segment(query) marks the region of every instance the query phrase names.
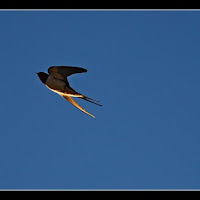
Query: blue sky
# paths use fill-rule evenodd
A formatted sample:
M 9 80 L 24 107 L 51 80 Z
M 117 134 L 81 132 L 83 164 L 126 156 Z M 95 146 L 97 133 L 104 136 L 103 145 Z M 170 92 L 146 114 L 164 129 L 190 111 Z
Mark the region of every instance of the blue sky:
M 24 11 L 0 11 L 0 18 L 1 29 L 0 33 L 1 99 L 0 110 L 1 114 L 0 139 L 0 189 L 200 189 L 200 144 L 200 96 L 199 92 L 200 84 L 200 11 L 194 11 Z M 104 107 L 99 107 L 88 102 L 77 100 L 80 105 L 97 118 L 94 119 L 78 110 L 62 98 L 46 88 L 34 73 L 41 71 L 47 72 L 48 67 L 53 65 L 68 65 L 86 68 L 89 72 L 82 74 L 76 74 L 69 77 L 69 82 L 74 89 L 92 98 L 99 99 Z

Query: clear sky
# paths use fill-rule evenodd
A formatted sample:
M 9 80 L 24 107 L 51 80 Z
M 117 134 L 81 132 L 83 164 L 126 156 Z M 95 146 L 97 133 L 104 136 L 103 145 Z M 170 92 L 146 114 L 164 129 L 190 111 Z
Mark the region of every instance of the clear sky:
M 200 189 L 200 45 L 200 11 L 29 11 L 0 11 L 0 65 L 1 73 L 0 84 L 1 90 L 0 119 L 0 189 Z M 46 71 L 51 65 L 68 65 L 82 67 L 88 69 L 87 73 L 73 75 L 69 77 L 70 84 L 75 90 L 101 102 L 104 107 L 99 107 L 83 100 L 76 100 L 80 105 L 96 117 L 95 119 L 78 110 L 58 95 L 47 89 L 40 81 L 34 72 Z

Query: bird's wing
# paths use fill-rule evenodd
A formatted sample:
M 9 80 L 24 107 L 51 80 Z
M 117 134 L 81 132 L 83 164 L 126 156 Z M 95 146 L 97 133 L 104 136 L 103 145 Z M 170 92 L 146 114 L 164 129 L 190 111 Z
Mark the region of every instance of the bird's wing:
M 53 72 L 55 72 L 63 76 L 64 77 L 66 77 L 76 73 L 80 73 L 87 72 L 87 70 L 83 68 L 78 67 L 66 66 L 50 66 L 52 67 L 48 68 L 48 73 L 51 74 Z
M 70 103 L 77 108 L 83 112 L 94 118 L 96 117 L 92 115 L 85 110 L 74 101 L 72 97 L 68 96 L 59 95 L 61 96 Z

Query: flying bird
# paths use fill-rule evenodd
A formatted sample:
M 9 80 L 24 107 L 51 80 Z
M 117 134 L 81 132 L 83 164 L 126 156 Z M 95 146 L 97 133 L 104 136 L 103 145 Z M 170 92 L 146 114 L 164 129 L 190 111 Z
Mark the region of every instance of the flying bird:
M 74 106 L 83 112 L 94 118 L 96 117 L 94 116 L 85 110 L 79 105 L 76 103 L 72 97 L 77 97 L 97 105 L 99 106 L 103 106 L 100 104 L 96 102 L 100 102 L 99 101 L 85 96 L 77 92 L 72 88 L 71 88 L 67 79 L 67 77 L 71 75 L 76 73 L 80 73 L 87 72 L 87 70 L 83 68 L 78 67 L 66 66 L 52 66 L 48 68 L 48 73 L 50 74 L 43 73 L 45 72 L 40 72 L 36 73 L 38 76 L 41 82 L 49 89 L 54 92 L 58 94 L 73 105 Z

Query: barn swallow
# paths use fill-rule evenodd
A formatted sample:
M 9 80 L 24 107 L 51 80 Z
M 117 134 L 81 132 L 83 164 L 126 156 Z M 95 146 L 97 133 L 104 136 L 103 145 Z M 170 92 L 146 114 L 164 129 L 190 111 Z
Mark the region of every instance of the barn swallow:
M 48 73 L 50 74 L 43 73 L 45 72 L 40 72 L 36 73 L 38 76 L 41 82 L 49 89 L 54 92 L 58 94 L 73 105 L 74 106 L 79 109 L 83 112 L 89 115 L 94 118 L 96 117 L 89 113 L 76 103 L 72 97 L 77 97 L 97 105 L 99 106 L 103 106 L 100 104 L 95 102 L 99 102 L 99 101 L 85 96 L 77 92 L 73 89 L 71 88 L 67 79 L 67 77 L 71 75 L 76 73 L 80 73 L 87 72 L 87 70 L 83 68 L 78 67 L 66 66 L 53 66 L 48 68 Z

